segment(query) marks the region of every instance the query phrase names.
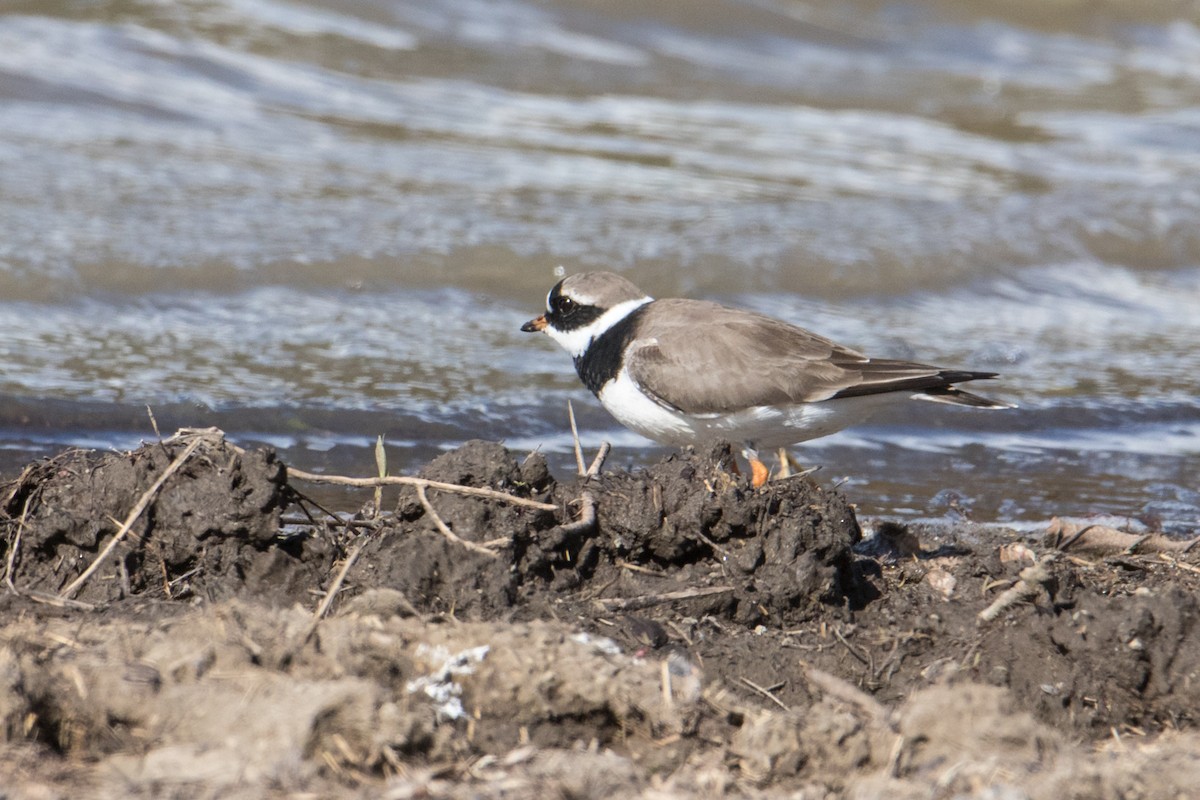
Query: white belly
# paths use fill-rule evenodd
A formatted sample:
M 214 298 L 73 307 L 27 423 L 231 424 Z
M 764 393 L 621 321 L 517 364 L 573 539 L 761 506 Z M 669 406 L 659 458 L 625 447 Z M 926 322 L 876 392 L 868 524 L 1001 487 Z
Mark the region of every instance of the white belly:
M 737 443 L 751 442 L 760 448 L 776 448 L 828 435 L 863 421 L 879 408 L 909 398 L 907 394 L 878 394 L 786 406 L 758 406 L 731 413 L 690 416 L 663 406 L 641 393 L 626 371 L 622 371 L 601 389 L 599 398 L 605 409 L 624 426 L 657 442 L 678 446 L 694 445 L 721 440 Z

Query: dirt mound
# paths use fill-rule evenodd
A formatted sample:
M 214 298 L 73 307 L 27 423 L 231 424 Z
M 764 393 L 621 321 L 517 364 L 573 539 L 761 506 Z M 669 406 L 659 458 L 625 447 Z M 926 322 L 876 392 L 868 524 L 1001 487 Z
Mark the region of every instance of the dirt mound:
M 483 747 L 514 748 L 524 737 L 534 742 L 573 719 L 585 743 L 594 739 L 606 745 L 628 735 L 650 739 L 681 733 L 697 697 L 663 698 L 657 666 L 619 654 L 613 646 L 554 624 L 536 623 L 503 627 L 439 623 L 378 611 L 389 604 L 373 598 L 322 624 L 317 641 L 298 655 L 312 617 L 300 608 L 281 610 L 236 602 L 219 604 L 199 612 L 181 608 L 155 621 L 49 619 L 10 624 L 0 632 L 0 723 L 10 736 L 42 744 L 65 759 L 96 762 L 88 796 L 123 796 L 131 785 L 210 795 L 250 784 L 286 792 L 321 786 L 326 778 L 349 781 L 417 757 L 429 763 L 455 761 Z
M 126 454 L 69 453 L 32 466 L 0 490 L 0 521 L 9 591 L 0 598 L 0 784 L 11 797 L 287 796 L 372 797 L 931 797 L 1107 798 L 1189 796 L 1200 777 L 1195 757 L 1200 686 L 1200 573 L 1190 549 L 1136 537 L 1092 537 L 1084 559 L 1060 524 L 1043 542 L 995 527 L 871 525 L 865 539 L 846 499 L 801 477 L 753 489 L 734 472 L 729 448 L 671 456 L 650 469 L 555 481 L 538 454 L 519 460 L 498 444 L 474 441 L 433 461 L 417 478 L 401 478 L 394 511 L 324 520 L 270 451 L 242 452 L 215 433 L 191 433 Z
M 327 570 L 332 559 L 325 543 L 312 537 L 280 538 L 280 514 L 288 501 L 286 469 L 269 450 L 242 452 L 218 436 L 201 436 L 148 445 L 130 453 L 97 454 L 76 449 L 31 466 L 0 493 L 0 519 L 7 518 L 4 560 L 10 565 L 6 579 L 23 591 L 56 595 L 82 576 L 132 511 L 147 497 L 143 512 L 135 517 L 126 535 L 91 577 L 70 595 L 83 602 L 103 603 L 133 596 L 216 599 L 244 592 L 273 601 L 305 600 L 318 574 Z M 154 483 L 194 440 L 195 451 L 155 490 Z
M 502 615 L 541 616 L 551 604 L 565 614 L 597 601 L 611 609 L 630 610 L 667 601 L 697 616 L 714 615 L 745 626 L 763 623 L 781 625 L 811 617 L 822 604 L 844 605 L 853 589 L 851 546 L 861 537 L 856 520 L 844 498 L 801 479 L 774 482 L 755 492 L 732 469 L 733 459 L 727 444 L 708 453 L 671 456 L 646 471 L 615 473 L 559 484 L 550 477 L 537 453 L 519 463 L 499 444 L 476 441 L 434 459 L 418 477 L 453 484 L 494 489 L 557 505 L 559 512 L 540 511 L 448 492 L 427 491 L 428 511 L 412 488 L 404 489 L 393 523 L 365 551 L 359 580 L 365 585 L 387 585 L 401 590 L 420 610 L 452 613 L 468 620 Z M 466 549 L 439 531 L 439 521 L 465 541 L 494 546 L 492 553 Z
M 1005 689 L 970 683 L 930 686 L 889 709 L 835 676 L 811 668 L 807 683 L 821 698 L 803 710 L 761 706 L 696 671 L 684 679 L 669 658 L 642 658 L 561 623 L 458 623 L 395 613 L 387 590 L 366 593 L 320 625 L 318 636 L 304 647 L 311 616 L 299 608 L 275 609 L 233 600 L 198 609 L 164 603 L 165 613 L 152 621 L 102 617 L 25 619 L 0 627 L 0 721 L 10 743 L 0 748 L 0 775 L 9 797 L 116 798 L 172 796 L 485 797 L 677 798 L 696 796 L 910 798 L 944 796 L 1067 798 L 1186 797 L 1200 777 L 1195 733 L 1175 734 L 1144 744 L 1117 742 L 1097 752 L 1074 743 L 1021 709 Z

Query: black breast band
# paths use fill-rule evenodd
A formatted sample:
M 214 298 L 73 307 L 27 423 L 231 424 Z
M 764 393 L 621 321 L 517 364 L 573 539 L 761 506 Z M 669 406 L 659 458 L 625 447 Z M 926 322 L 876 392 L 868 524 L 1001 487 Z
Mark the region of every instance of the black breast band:
M 585 386 L 594 394 L 598 396 L 602 388 L 619 373 L 623 365 L 625 351 L 628 343 L 634 339 L 640 318 L 650 304 L 646 303 L 635 309 L 591 342 L 582 355 L 573 359 L 578 374 Z

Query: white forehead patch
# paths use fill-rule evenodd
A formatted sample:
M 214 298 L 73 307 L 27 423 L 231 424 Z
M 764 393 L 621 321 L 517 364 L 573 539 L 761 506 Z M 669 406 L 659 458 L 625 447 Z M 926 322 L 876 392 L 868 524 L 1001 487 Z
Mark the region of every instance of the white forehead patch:
M 560 291 L 560 295 L 570 299 L 580 305 L 598 305 L 597 300 L 595 296 L 581 293 L 577 290 L 572 290 L 568 289 L 567 291 Z M 553 288 L 547 293 L 546 300 L 546 309 L 551 310 L 550 300 L 554 292 Z

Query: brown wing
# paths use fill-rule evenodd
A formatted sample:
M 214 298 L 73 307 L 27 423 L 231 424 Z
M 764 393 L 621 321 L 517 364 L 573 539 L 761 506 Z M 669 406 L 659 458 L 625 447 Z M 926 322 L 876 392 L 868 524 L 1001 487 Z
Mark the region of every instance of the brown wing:
M 989 375 L 985 373 L 952 372 L 928 365 L 892 360 L 875 360 L 808 331 L 771 318 L 702 301 L 686 300 L 661 300 L 655 302 L 656 309 L 641 320 L 633 346 L 626 354 L 625 367 L 642 389 L 662 403 L 689 413 L 722 413 L 752 406 L 821 401 L 838 397 L 894 391 L 920 391 L 948 387 L 951 383 Z

